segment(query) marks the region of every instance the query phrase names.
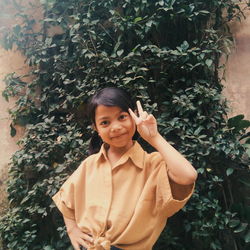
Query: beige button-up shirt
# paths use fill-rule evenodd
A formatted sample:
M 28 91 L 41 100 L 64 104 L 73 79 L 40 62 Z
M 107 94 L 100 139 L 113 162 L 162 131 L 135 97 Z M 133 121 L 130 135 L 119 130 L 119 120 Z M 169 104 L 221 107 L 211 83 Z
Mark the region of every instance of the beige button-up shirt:
M 168 169 L 165 162 L 161 157 L 160 153 L 156 152 L 149 154 L 142 149 L 139 143 L 135 142 L 133 146 L 128 150 L 112 168 L 107 158 L 105 147 L 103 145 L 99 153 L 89 156 L 68 179 L 62 186 L 58 193 L 52 198 L 61 212 L 66 217 L 75 220 L 79 228 L 84 232 L 91 235 L 94 239 L 94 246 L 87 248 L 93 250 L 109 249 L 111 245 L 127 250 L 150 250 L 165 226 L 168 218 L 182 208 L 190 197 L 194 189 L 194 185 L 185 186 L 179 185 L 171 181 L 168 176 Z

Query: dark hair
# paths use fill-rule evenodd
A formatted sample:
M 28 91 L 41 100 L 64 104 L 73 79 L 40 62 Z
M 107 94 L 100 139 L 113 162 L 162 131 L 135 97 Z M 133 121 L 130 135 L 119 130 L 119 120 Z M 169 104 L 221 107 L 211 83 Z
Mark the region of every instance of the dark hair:
M 111 106 L 116 106 L 120 107 L 123 111 L 128 112 L 129 108 L 133 110 L 135 109 L 135 104 L 129 94 L 124 90 L 120 88 L 112 87 L 108 87 L 103 89 L 102 89 L 94 94 L 90 100 L 88 104 L 88 114 L 92 124 L 96 125 L 95 122 L 95 116 L 96 108 L 100 105 L 108 106 L 113 107 Z M 90 141 L 89 150 L 89 155 L 96 153 L 99 151 L 102 144 L 102 141 L 97 132 L 95 131 Z

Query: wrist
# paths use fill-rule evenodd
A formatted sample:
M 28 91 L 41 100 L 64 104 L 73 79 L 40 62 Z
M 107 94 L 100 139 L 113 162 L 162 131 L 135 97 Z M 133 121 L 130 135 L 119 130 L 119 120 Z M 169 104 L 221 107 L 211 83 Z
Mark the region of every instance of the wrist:
M 66 227 L 67 233 L 69 234 L 73 231 L 76 226 L 77 228 L 77 225 L 75 221 L 71 219 L 65 218 L 64 216 L 64 219 Z
M 72 233 L 72 232 L 76 226 L 75 225 L 71 225 L 71 226 L 66 227 L 66 230 L 68 235 Z
M 148 143 L 156 149 L 158 148 L 158 147 L 164 139 L 158 131 L 157 134 L 154 136 L 149 138 Z

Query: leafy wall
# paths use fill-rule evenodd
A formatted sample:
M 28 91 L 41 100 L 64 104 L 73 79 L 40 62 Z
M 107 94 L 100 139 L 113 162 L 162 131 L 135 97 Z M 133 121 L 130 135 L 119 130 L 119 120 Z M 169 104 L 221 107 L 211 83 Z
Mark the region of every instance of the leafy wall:
M 195 165 L 199 173 L 195 194 L 183 210 L 171 218 L 155 247 L 158 250 L 248 249 L 250 240 L 249 219 L 250 215 L 249 202 L 249 134 L 245 133 L 249 123 L 242 115 L 227 120 L 227 106 L 221 95 L 222 87 L 219 75 L 219 59 L 231 42 L 227 24 L 231 19 L 243 17 L 239 5 L 230 0 L 219 1 L 193 0 L 83 0 L 41 0 L 44 11 L 40 30 L 35 32 L 32 27 L 37 22 L 24 12 L 18 14 L 24 19 L 22 24 L 14 26 L 12 32 L 7 32 L 3 40 L 6 49 L 11 49 L 14 43 L 26 55 L 28 64 L 32 67 L 33 82 L 27 83 L 24 77 L 13 74 L 6 76 L 6 89 L 3 93 L 6 99 L 17 95 L 16 107 L 10 111 L 13 121 L 11 132 L 15 136 L 15 124 L 26 126 L 26 134 L 20 142 L 22 149 L 15 153 L 12 158 L 8 188 L 10 207 L 5 216 L 1 217 L 0 234 L 6 249 L 67 249 L 69 245 L 61 217 L 51 199 L 60 186 L 86 156 L 91 130 L 85 111 L 87 99 L 98 89 L 108 86 L 124 87 L 132 93 L 133 97 L 141 100 L 148 111 L 153 112 L 158 119 L 160 132 Z M 50 36 L 50 26 L 60 27 L 61 33 Z

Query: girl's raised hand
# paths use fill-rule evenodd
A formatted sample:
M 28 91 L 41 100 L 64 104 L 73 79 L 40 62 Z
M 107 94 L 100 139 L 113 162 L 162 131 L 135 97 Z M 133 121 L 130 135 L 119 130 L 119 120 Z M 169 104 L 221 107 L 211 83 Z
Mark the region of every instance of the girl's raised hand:
M 140 102 L 141 101 L 138 101 L 136 102 L 137 106 L 138 116 L 130 109 L 129 108 L 129 112 L 131 116 L 134 120 L 137 126 L 137 130 L 143 139 L 150 143 L 150 142 L 158 133 L 157 126 L 157 122 L 155 118 L 152 114 L 149 114 L 145 111 L 144 111 Z

